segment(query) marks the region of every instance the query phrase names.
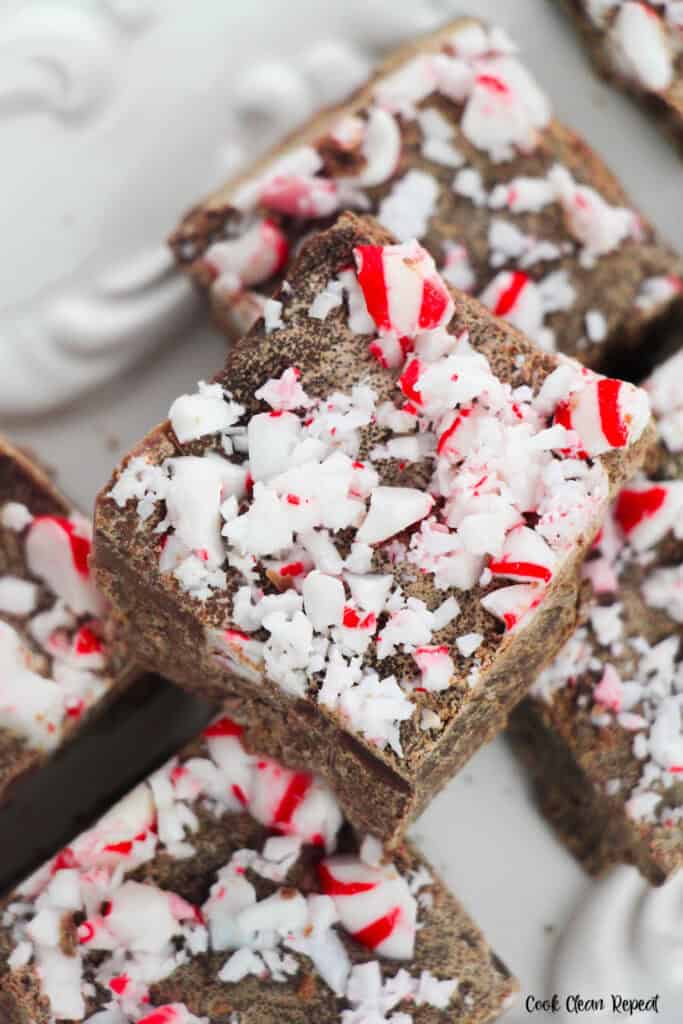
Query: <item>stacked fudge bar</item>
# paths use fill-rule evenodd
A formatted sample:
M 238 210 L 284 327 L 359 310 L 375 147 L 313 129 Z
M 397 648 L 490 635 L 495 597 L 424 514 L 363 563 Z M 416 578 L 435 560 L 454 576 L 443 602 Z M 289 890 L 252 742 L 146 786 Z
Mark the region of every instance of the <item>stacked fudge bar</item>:
M 683 608 L 683 355 L 681 351 L 657 369 L 647 385 L 659 426 L 660 442 L 657 464 L 647 476 L 640 475 L 621 491 L 590 560 L 586 563 L 587 591 L 581 612 L 584 622 L 552 665 L 541 676 L 512 719 L 512 734 L 535 775 L 542 808 L 574 851 L 594 873 L 619 860 L 631 860 L 656 885 L 683 865 L 683 732 L 681 724 L 683 685 L 682 634 Z
M 71 508 L 42 470 L 4 440 L 0 440 L 0 802 L 8 797 L 15 783 L 46 760 L 80 730 L 83 722 L 132 681 L 136 673 L 121 635 L 114 642 L 113 625 L 105 614 L 105 602 L 95 587 L 89 567 L 91 524 Z
M 458 20 L 393 55 L 366 86 L 345 103 L 315 118 L 245 173 L 192 209 L 170 239 L 178 263 L 209 296 L 218 322 L 228 328 L 238 325 L 238 333 L 262 312 L 274 283 L 284 276 L 302 238 L 346 208 L 371 213 L 402 241 L 416 238 L 429 250 L 445 280 L 474 295 L 544 348 L 571 354 L 593 368 L 612 367 L 627 349 L 645 348 L 658 321 L 675 307 L 681 310 L 681 264 L 632 204 L 609 169 L 580 137 L 552 117 L 550 104 L 517 57 L 514 46 L 503 32 L 469 18 Z M 340 293 L 321 295 L 321 311 Z
M 0 908 L 0 1007 L 4 1024 L 42 1024 L 81 1021 L 97 1024 L 320 1024 L 391 1021 L 395 1024 L 478 1024 L 496 1017 L 511 1001 L 517 985 L 460 906 L 410 845 L 401 845 L 388 860 L 375 840 L 356 841 L 346 825 L 333 795 L 314 778 L 244 750 L 238 725 L 222 715 L 195 741 L 13 892 Z
M 683 151 L 683 5 L 676 0 L 564 0 L 563 5 L 574 19 L 583 40 L 600 72 L 637 97 L 673 137 Z
M 289 764 L 320 772 L 335 792 L 347 818 L 360 829 L 393 844 L 426 803 L 481 745 L 502 729 L 509 712 L 575 626 L 578 568 L 603 520 L 609 498 L 639 467 L 653 438 L 645 392 L 541 351 L 467 295 L 448 290 L 428 253 L 415 242 L 398 244 L 375 222 L 347 213 L 330 229 L 308 240 L 265 316 L 234 348 L 216 381 L 174 402 L 170 416 L 126 458 L 96 502 L 95 549 L 98 582 L 129 627 L 141 662 L 177 682 L 223 702 L 246 729 L 247 742 Z

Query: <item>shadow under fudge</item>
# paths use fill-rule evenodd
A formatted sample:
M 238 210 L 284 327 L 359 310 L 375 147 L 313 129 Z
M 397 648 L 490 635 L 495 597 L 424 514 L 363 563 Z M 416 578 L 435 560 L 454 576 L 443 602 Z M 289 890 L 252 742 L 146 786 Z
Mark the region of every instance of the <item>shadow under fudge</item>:
M 165 761 L 209 719 L 213 710 L 208 704 L 155 676 L 147 675 L 139 679 L 107 707 L 106 713 L 86 723 L 76 736 L 44 766 L 24 776 L 13 785 L 6 803 L 0 808 L 0 895 L 65 845 L 133 785 Z
M 479 632 L 483 637 L 477 686 L 470 688 L 465 680 L 471 663 L 457 653 L 451 634 L 434 639 L 449 644 L 456 667 L 456 682 L 438 696 L 443 729 L 438 733 L 421 731 L 415 716 L 401 728 L 403 758 L 348 731 L 337 717 L 309 698 L 294 699 L 266 677 L 242 678 L 216 660 L 207 642 L 206 628 L 226 628 L 225 593 L 199 604 L 169 575 L 158 572 L 159 534 L 153 531 L 162 516 L 155 512 L 142 525 L 131 502 L 120 510 L 108 493 L 121 468 L 97 500 L 94 549 L 99 584 L 129 625 L 141 663 L 208 697 L 228 703 L 232 716 L 244 726 L 247 745 L 281 758 L 285 763 L 320 772 L 336 793 L 347 817 L 357 827 L 393 844 L 428 801 L 473 754 L 504 727 L 508 714 L 571 632 L 576 620 L 576 580 L 581 563 L 599 526 L 598 519 L 577 540 L 572 552 L 563 559 L 530 625 L 510 635 L 481 605 L 480 599 L 490 586 L 456 594 L 460 605 L 457 634 Z M 267 335 L 261 322 L 231 351 L 225 371 L 216 378 L 251 414 L 264 408 L 254 395 L 258 387 L 290 366 L 298 366 L 304 388 L 321 397 L 365 379 L 382 398 L 394 393 L 396 379 L 368 354 L 368 336 L 350 332 L 343 308 L 330 314 L 324 322 L 308 317 L 309 305 L 341 268 L 353 265 L 352 249 L 359 244 L 390 244 L 391 236 L 371 220 L 345 213 L 334 228 L 311 239 L 303 249 L 281 296 L 286 308 L 286 326 Z M 557 365 L 557 359 L 541 352 L 513 328 L 494 317 L 475 300 L 454 291 L 456 312 L 449 328 L 454 332 L 467 328 L 472 346 L 487 357 L 496 376 L 515 385 L 528 384 L 535 390 Z M 153 430 L 124 461 L 140 455 L 157 466 L 175 454 L 202 454 L 219 442 L 199 440 L 180 446 L 168 422 Z M 600 457 L 613 489 L 634 473 L 652 444 L 651 426 L 629 447 Z M 405 591 L 435 607 L 445 597 L 427 573 L 416 580 L 400 580 Z M 382 470 L 385 480 L 425 488 L 425 467 L 418 462 L 403 469 L 387 464 Z M 389 659 L 391 672 L 401 679 L 411 662 L 410 656 L 398 654 Z M 363 444 L 365 449 L 382 438 L 374 427 Z M 233 571 L 227 589 L 233 593 L 239 581 Z

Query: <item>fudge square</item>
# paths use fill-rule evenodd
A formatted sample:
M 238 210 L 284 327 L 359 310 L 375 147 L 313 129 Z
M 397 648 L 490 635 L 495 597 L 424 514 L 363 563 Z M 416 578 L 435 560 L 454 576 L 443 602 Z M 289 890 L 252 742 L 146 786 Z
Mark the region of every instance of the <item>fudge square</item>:
M 682 351 L 657 369 L 647 385 L 661 436 L 658 463 L 647 477 L 640 474 L 620 492 L 585 571 L 589 582 L 582 610 L 583 623 L 512 718 L 512 734 L 536 778 L 541 805 L 571 849 L 596 873 L 619 859 L 634 862 L 651 882 L 659 884 L 683 865 L 683 728 L 681 716 L 683 682 L 683 356 Z
M 681 263 L 630 202 L 613 174 L 581 138 L 553 118 L 549 102 L 519 60 L 514 46 L 502 31 L 462 18 L 392 55 L 363 89 L 341 105 L 320 115 L 251 168 L 189 211 L 170 241 L 178 263 L 208 295 L 220 325 L 241 329 L 259 314 L 274 282 L 285 274 L 299 239 L 313 228 L 327 225 L 334 213 L 347 208 L 372 213 L 402 241 L 417 237 L 433 256 L 445 280 L 475 295 L 543 347 L 573 355 L 589 366 L 613 371 L 625 349 L 649 345 L 653 327 L 669 311 L 682 309 Z
M 110 651 L 108 640 L 111 624 L 107 622 L 105 601 L 96 588 L 88 565 L 91 543 L 91 523 L 75 512 L 39 467 L 0 437 L 0 803 L 10 795 L 14 783 L 41 764 L 77 732 L 87 717 L 103 708 L 107 700 L 131 682 L 136 674 L 121 638 Z
M 591 0 L 564 0 L 563 5 L 575 21 L 583 41 L 601 74 L 610 79 L 641 100 L 648 113 L 655 117 L 679 145 L 683 155 L 683 61 L 681 57 L 681 32 L 683 28 L 683 10 L 678 2 L 648 2 L 628 0 L 611 0 L 607 3 L 596 3 Z
M 417 242 L 398 244 L 375 222 L 346 213 L 334 227 L 309 239 L 266 315 L 234 349 L 217 381 L 173 402 L 169 421 L 157 428 L 125 459 L 96 501 L 95 554 L 98 582 L 128 626 L 142 662 L 170 678 L 229 705 L 231 715 L 247 727 L 247 741 L 289 764 L 320 772 L 336 793 L 348 818 L 362 830 L 394 842 L 425 803 L 504 722 L 543 664 L 557 652 L 575 624 L 578 567 L 604 517 L 610 492 L 632 475 L 653 442 L 646 393 L 540 351 L 470 297 L 449 291 Z
M 340 1024 L 390 1020 L 398 1024 L 479 1024 L 493 1019 L 511 1003 L 518 986 L 468 916 L 411 846 L 403 843 L 388 860 L 375 839 L 355 840 L 331 792 L 311 775 L 289 771 L 271 759 L 246 753 L 237 724 L 222 715 L 190 746 L 125 797 L 96 824 L 19 886 L 0 906 L 0 1003 L 4 1024 L 87 1021 L 91 1024 Z

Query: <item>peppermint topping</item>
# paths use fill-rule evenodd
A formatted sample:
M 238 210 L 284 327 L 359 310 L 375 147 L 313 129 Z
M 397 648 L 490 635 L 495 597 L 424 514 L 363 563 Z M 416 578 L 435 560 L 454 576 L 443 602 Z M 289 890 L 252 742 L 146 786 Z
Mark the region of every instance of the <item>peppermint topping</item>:
M 169 412 L 169 419 L 178 440 L 181 444 L 212 434 L 225 432 L 229 437 L 229 428 L 235 424 L 244 411 L 242 406 L 225 400 L 223 389 L 217 384 L 208 385 L 203 381 L 198 384 L 197 394 L 191 395 L 184 395 L 175 400 Z
M 664 22 L 650 4 L 638 2 L 622 2 L 608 33 L 608 41 L 614 62 L 620 71 L 647 90 L 658 92 L 668 89 L 672 82 L 674 71 L 674 55 Z
M 28 746 L 47 752 L 59 746 L 68 730 L 103 696 L 113 683 L 107 676 L 102 637 L 103 627 L 99 617 L 104 610 L 104 601 L 94 587 L 89 568 L 91 530 L 89 522 L 79 516 L 32 516 L 24 504 L 6 503 L 1 511 L 2 525 L 19 534 L 29 578 L 6 574 L 0 577 L 0 612 L 7 621 L 0 621 L 0 726 L 19 736 Z
M 91 527 L 88 521 L 77 515 L 67 518 L 56 516 L 40 516 L 33 519 L 28 529 L 25 544 L 26 560 L 29 571 L 40 580 L 77 615 L 100 615 L 105 605 L 90 579 L 88 562 L 91 545 Z
M 436 51 L 416 55 L 377 82 L 363 107 L 341 117 L 317 143 L 296 146 L 271 162 L 267 169 L 237 188 L 226 224 L 226 240 L 212 242 L 197 264 L 199 276 L 244 329 L 263 314 L 269 329 L 278 329 L 278 312 L 255 291 L 280 272 L 305 229 L 345 208 L 371 212 L 404 243 L 416 237 L 429 246 L 445 279 L 457 287 L 481 295 L 492 309 L 513 278 L 517 292 L 504 315 L 548 351 L 554 349 L 557 332 L 560 350 L 582 351 L 617 335 L 621 320 L 617 315 L 602 323 L 598 311 L 583 309 L 581 318 L 558 315 L 571 311 L 585 293 L 580 268 L 589 267 L 631 241 L 639 241 L 650 233 L 633 211 L 612 204 L 589 184 L 576 180 L 570 168 L 554 164 L 550 104 L 518 59 L 515 47 L 502 31 L 479 24 L 462 24 Z M 619 38 L 619 52 L 625 53 L 648 74 L 661 75 L 665 58 L 671 66 L 672 38 L 680 35 L 673 3 L 659 16 L 648 4 L 614 2 L 620 11 L 609 31 Z M 670 305 L 673 295 L 657 285 L 633 281 L 635 308 L 645 311 L 649 303 Z M 535 173 L 506 178 L 505 164 L 519 155 L 537 152 L 542 163 Z M 469 201 L 482 212 L 473 220 L 472 237 L 453 238 L 444 233 L 444 223 L 464 224 Z M 339 303 L 340 291 L 326 291 L 311 306 L 311 316 L 323 318 Z M 525 230 L 529 215 L 546 213 L 553 237 L 537 237 Z M 388 366 L 399 365 L 399 336 L 377 342 Z M 467 161 L 466 152 L 474 146 L 496 170 L 494 180 Z M 673 27 L 668 42 L 661 32 L 665 16 Z M 444 167 L 454 169 L 450 189 L 443 182 Z M 464 243 L 477 251 L 476 269 L 471 264 Z M 564 233 L 554 212 L 560 207 L 564 215 Z M 547 132 L 549 140 L 548 154 L 539 143 Z M 488 227 L 488 253 L 480 243 Z M 526 275 L 522 289 L 516 272 Z M 651 282 L 668 280 L 657 274 Z
M 297 977 L 304 961 L 349 1009 L 342 1009 L 342 1023 L 384 989 L 383 1004 L 387 1009 L 405 1000 L 446 1010 L 458 986 L 457 979 L 442 979 L 425 970 L 415 978 L 404 969 L 385 981 L 379 960 L 353 967 L 353 943 L 384 959 L 409 961 L 414 957 L 419 902 L 426 904 L 432 879 L 425 870 L 405 879 L 383 856 L 378 841 L 367 838 L 358 852 L 319 859 L 304 892 L 289 885 L 289 874 L 301 858 L 304 843 L 333 849 L 342 820 L 331 793 L 309 775 L 289 772 L 275 762 L 245 753 L 240 726 L 223 716 L 206 728 L 202 746 L 181 760 L 175 758 L 113 807 L 103 818 L 20 886 L 3 917 L 16 942 L 8 963 L 13 972 L 33 967 L 52 1016 L 98 1024 L 207 1024 L 178 1002 L 150 1008 L 150 987 L 208 952 L 225 954 L 215 981 L 234 985 L 250 974 L 276 984 Z M 188 902 L 180 892 L 131 877 L 142 866 L 193 857 L 202 817 L 247 813 L 275 831 L 261 846 L 236 849 L 218 870 L 201 907 Z M 75 948 L 64 947 L 63 936 L 72 936 Z M 350 948 L 341 941 L 340 930 L 352 940 Z M 86 1015 L 92 998 L 99 1012 Z
M 593 584 L 594 595 L 585 610 L 588 623 L 577 630 L 551 667 L 540 676 L 532 693 L 551 704 L 556 691 L 568 687 L 575 691 L 577 708 L 589 710 L 594 727 L 621 731 L 627 739 L 635 761 L 640 763 L 640 778 L 630 789 L 625 811 L 636 820 L 669 827 L 683 819 L 678 799 L 670 792 L 683 768 L 683 725 L 681 692 L 683 688 L 683 654 L 678 624 L 683 623 L 683 570 L 680 564 L 671 564 L 671 541 L 682 539 L 683 482 L 679 480 L 652 480 L 639 476 L 620 492 L 584 572 Z M 665 415 L 679 404 L 679 390 L 675 385 L 680 353 L 661 366 L 648 384 L 655 407 Z M 657 610 L 662 615 L 661 624 L 649 622 L 647 608 Z M 610 793 L 620 794 L 623 788 L 621 780 L 612 778 Z M 666 452 L 666 437 L 661 444 Z
M 207 627 L 205 637 L 212 656 L 230 671 L 254 682 L 265 675 L 292 696 L 315 699 L 370 743 L 402 757 L 401 725 L 413 719 L 421 694 L 437 695 L 455 684 L 477 686 L 479 662 L 462 674 L 454 666 L 477 650 L 484 638 L 453 627 L 460 610 L 452 595 L 436 608 L 405 592 L 406 582 L 418 573 L 431 576 L 437 589 L 482 589 L 481 606 L 509 632 L 527 627 L 567 555 L 603 514 L 608 491 L 607 473 L 594 456 L 629 445 L 642 434 L 650 414 L 646 395 L 631 385 L 603 378 L 567 360 L 547 375 L 537 395 L 526 384 L 513 388 L 496 376 L 486 357 L 471 346 L 467 333 L 448 333 L 454 303 L 431 258 L 415 241 L 394 245 L 359 245 L 354 251 L 356 267 L 333 292 L 358 290 L 355 318 L 364 318 L 369 351 L 389 371 L 384 401 L 362 380 L 347 392 L 311 397 L 302 385 L 299 368 L 289 367 L 254 392 L 267 409 L 249 415 L 217 385 L 201 386 L 198 397 L 220 415 L 211 448 L 198 455 L 180 454 L 155 467 L 139 456 L 130 461 L 110 493 L 119 507 L 134 499 L 142 523 L 154 516 L 154 532 L 163 537 L 158 571 L 172 576 L 193 600 L 220 600 L 228 628 Z M 392 467 L 424 464 L 426 486 L 401 485 Z M 379 430 L 383 440 L 359 458 L 365 436 Z M 401 673 L 383 663 L 403 654 Z
M 683 373 L 683 351 L 680 351 L 656 369 L 644 386 L 649 395 L 653 412 L 657 419 L 657 424 L 661 438 L 668 451 L 677 454 L 683 451 L 683 398 L 680 385 Z
M 429 331 L 448 324 L 453 313 L 453 299 L 436 271 L 433 259 L 415 240 L 402 245 L 380 246 L 359 246 L 354 251 L 356 261 L 358 282 L 363 292 L 369 314 L 380 332 L 390 332 L 400 337 L 414 338 L 420 331 Z

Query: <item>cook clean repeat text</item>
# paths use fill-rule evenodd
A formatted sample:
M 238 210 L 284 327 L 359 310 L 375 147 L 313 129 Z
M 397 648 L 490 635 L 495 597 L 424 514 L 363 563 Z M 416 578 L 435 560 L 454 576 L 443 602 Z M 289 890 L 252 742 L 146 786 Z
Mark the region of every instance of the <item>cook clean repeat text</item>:
M 644 998 L 633 998 L 618 994 L 611 994 L 607 996 L 585 998 L 578 994 L 570 994 L 562 997 L 556 993 L 546 998 L 541 998 L 531 994 L 525 998 L 525 1008 L 528 1013 L 558 1013 L 562 1011 L 576 1015 L 600 1013 L 609 1010 L 614 1015 L 632 1016 L 646 1012 L 659 1014 L 659 994 Z

